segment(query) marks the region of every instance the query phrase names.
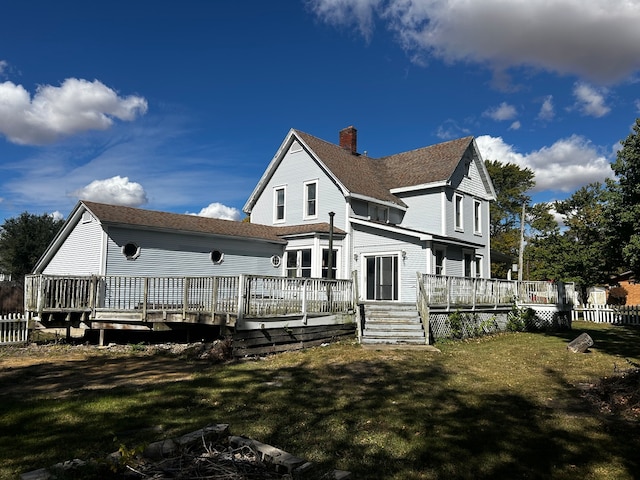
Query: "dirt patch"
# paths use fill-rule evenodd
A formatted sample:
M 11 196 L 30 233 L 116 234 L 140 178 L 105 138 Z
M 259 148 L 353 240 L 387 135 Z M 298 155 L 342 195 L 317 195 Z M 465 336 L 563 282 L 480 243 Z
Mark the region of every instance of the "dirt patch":
M 229 347 L 225 341 L 212 343 L 180 344 L 166 344 L 150 346 L 132 345 L 114 345 L 102 348 L 88 345 L 30 345 L 23 347 L 5 347 L 0 350 L 0 398 L 45 395 L 49 398 L 63 398 L 80 391 L 105 390 L 121 387 L 132 387 L 164 384 L 170 382 L 191 380 L 195 373 L 215 363 L 226 361 L 229 355 Z
M 603 378 L 593 384 L 583 386 L 583 396 L 603 413 L 616 415 L 628 420 L 640 421 L 640 367 L 634 365 L 634 367 L 617 373 L 612 376 Z

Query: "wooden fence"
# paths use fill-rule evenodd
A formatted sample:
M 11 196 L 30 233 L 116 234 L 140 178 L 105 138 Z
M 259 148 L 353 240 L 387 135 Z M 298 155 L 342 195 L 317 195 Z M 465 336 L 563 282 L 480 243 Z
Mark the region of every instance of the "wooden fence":
M 586 304 L 582 305 L 575 305 L 572 311 L 572 321 L 581 320 L 597 323 L 606 323 L 618 325 L 623 325 L 640 326 L 640 305 L 630 306 L 619 306 L 595 304 Z
M 8 314 L 6 315 L 0 316 L 0 345 L 7 345 L 27 342 L 28 336 L 28 322 L 26 317 L 21 314 Z

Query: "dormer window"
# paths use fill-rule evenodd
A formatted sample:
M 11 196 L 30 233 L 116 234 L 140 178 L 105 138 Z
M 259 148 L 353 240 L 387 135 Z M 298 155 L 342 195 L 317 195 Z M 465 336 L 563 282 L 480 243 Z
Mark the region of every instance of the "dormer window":
M 383 206 L 374 204 L 369 204 L 369 214 L 370 220 L 380 222 L 384 222 L 384 223 L 388 222 L 389 216 L 389 211 L 388 207 Z

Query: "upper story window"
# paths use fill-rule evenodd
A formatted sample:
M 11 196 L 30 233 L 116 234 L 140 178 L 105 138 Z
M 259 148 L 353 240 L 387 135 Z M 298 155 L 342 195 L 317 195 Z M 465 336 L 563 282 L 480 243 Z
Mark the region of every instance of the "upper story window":
M 285 187 L 276 187 L 274 190 L 274 222 L 281 222 L 285 220 L 285 209 L 286 191 Z
M 317 218 L 318 214 L 317 209 L 317 205 L 318 183 L 316 179 L 315 181 L 305 182 L 304 187 L 304 218 Z
M 369 204 L 369 216 L 371 220 L 381 222 L 387 222 L 389 218 L 389 211 L 388 207 L 383 206 L 374 204 Z
M 455 225 L 455 229 L 462 231 L 463 229 L 463 197 L 457 193 L 454 198 L 454 209 Z
M 474 233 L 479 234 L 483 233 L 482 232 L 481 225 L 481 202 L 477 200 L 474 200 Z

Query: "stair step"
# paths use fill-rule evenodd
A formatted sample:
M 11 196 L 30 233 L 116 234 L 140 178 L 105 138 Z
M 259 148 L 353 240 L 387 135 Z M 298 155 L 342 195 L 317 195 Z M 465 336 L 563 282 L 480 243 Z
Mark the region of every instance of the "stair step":
M 424 337 L 420 339 L 421 338 L 400 338 L 396 337 L 392 338 L 390 337 L 388 338 L 362 338 L 362 343 L 372 345 L 379 344 L 383 345 L 402 344 L 422 345 L 426 344 Z
M 420 324 L 404 324 L 400 323 L 396 324 L 375 324 L 367 323 L 365 326 L 365 331 L 385 331 L 389 330 L 394 331 L 417 331 L 422 332 L 424 327 Z
M 422 345 L 426 343 L 423 325 L 415 304 L 402 304 L 391 302 L 381 303 L 364 304 L 365 327 L 363 331 L 361 340 L 363 344 L 373 345 L 377 344 L 384 345 L 405 344 Z

